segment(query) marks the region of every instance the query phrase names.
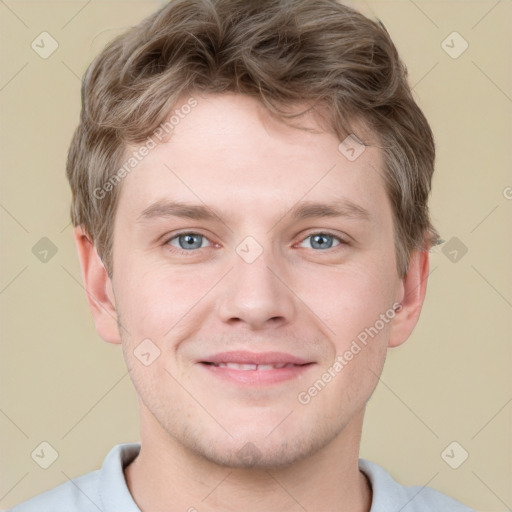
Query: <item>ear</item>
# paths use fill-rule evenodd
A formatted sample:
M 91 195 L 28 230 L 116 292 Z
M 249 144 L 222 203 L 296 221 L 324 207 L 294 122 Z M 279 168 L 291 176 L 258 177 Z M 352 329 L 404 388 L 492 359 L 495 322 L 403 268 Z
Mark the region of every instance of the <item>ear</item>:
M 395 312 L 395 316 L 391 323 L 390 337 L 388 347 L 396 347 L 404 343 L 409 337 L 418 321 L 426 293 L 429 270 L 429 252 L 424 250 L 413 252 L 410 258 L 408 270 L 406 275 L 401 282 L 396 302 L 402 305 Z
M 112 283 L 100 258 L 94 245 L 85 231 L 82 227 L 77 227 L 72 230 L 78 254 L 83 282 L 85 287 L 88 302 L 94 321 L 96 329 L 100 337 L 107 342 L 117 344 L 121 343 L 119 328 Z

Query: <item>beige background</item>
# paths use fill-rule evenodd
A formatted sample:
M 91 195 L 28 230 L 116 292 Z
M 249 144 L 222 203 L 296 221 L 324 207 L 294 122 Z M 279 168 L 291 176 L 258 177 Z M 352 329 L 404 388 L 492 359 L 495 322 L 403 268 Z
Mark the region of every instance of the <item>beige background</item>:
M 390 351 L 382 380 L 368 406 L 361 456 L 379 463 L 404 485 L 430 485 L 483 512 L 512 510 L 512 321 L 512 284 L 511 259 L 512 207 L 511 144 L 512 128 L 511 1 L 400 1 L 350 2 L 365 12 L 382 18 L 408 66 L 416 98 L 430 120 L 437 139 L 438 159 L 431 206 L 434 220 L 447 244 L 465 244 L 468 252 L 454 262 L 438 247 L 432 255 L 428 293 L 420 323 L 404 347 Z M 99 467 L 113 444 L 138 440 L 136 398 L 119 347 L 106 344 L 97 337 L 86 303 L 68 217 L 70 194 L 64 173 L 67 148 L 79 114 L 80 75 L 105 43 L 124 28 L 134 24 L 163 3 L 156 1 L 4 1 L 0 2 L 1 71 L 0 82 L 2 184 L 0 198 L 0 220 L 3 240 L 0 271 L 1 344 L 0 411 L 0 509 L 5 509 L 53 486 Z M 54 464 L 45 470 L 36 465 L 30 454 L 45 440 L 60 454 Z M 48 31 L 60 46 L 48 59 L 42 59 L 30 46 L 42 31 Z M 470 454 L 458 470 L 449 467 L 440 454 L 454 440 Z M 450 58 L 440 43 L 455 30 L 470 44 L 457 59 Z M 31 250 L 42 237 L 50 238 L 58 252 L 42 263 Z

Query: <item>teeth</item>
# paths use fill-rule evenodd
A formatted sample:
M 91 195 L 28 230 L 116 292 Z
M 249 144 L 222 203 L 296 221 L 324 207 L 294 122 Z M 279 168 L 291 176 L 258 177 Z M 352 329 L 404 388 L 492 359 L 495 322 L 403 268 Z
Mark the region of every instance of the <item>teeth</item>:
M 276 368 L 278 367 L 270 364 L 265 364 L 267 365 L 258 365 L 257 368 L 259 370 L 271 370 Z
M 287 368 L 295 366 L 293 363 L 283 364 L 285 363 L 275 364 L 263 364 L 259 365 L 253 364 L 224 363 L 214 364 L 214 366 L 223 368 L 224 367 L 239 370 L 253 370 L 251 371 L 259 370 L 263 370 L 263 371 L 276 369 Z
M 230 363 L 226 363 L 226 366 L 229 368 L 241 370 L 256 370 L 258 366 L 259 365 L 251 364 L 244 364 Z

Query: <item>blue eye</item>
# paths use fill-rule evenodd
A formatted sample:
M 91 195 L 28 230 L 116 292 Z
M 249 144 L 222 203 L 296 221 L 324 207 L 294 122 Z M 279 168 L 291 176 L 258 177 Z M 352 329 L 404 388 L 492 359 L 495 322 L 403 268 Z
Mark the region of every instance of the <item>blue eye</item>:
M 201 234 L 193 232 L 183 232 L 175 235 L 167 240 L 165 244 L 170 247 L 170 251 L 183 255 L 187 254 L 192 255 L 198 251 L 195 250 L 213 246 L 207 237 Z M 331 249 L 340 245 L 346 245 L 349 243 L 340 237 L 329 233 L 320 232 L 310 234 L 298 245 L 307 248 L 316 249 L 322 251 Z M 310 246 L 308 247 L 303 245 L 310 239 Z
M 196 233 L 181 233 L 168 240 L 167 243 L 173 247 L 187 251 L 195 249 L 203 248 L 203 242 L 208 240 L 207 238 L 200 234 Z M 177 240 L 178 246 L 173 242 Z
M 331 234 L 327 233 L 314 233 L 305 238 L 304 241 L 311 239 L 311 248 L 315 249 L 326 250 L 345 242 L 340 238 Z M 334 245 L 332 244 L 336 241 L 339 242 Z

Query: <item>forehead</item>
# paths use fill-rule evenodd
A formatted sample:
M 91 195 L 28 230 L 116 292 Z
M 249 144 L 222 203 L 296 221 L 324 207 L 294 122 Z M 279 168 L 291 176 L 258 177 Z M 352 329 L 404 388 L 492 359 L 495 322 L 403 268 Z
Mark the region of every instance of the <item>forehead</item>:
M 301 129 L 289 126 L 273 116 L 256 100 L 246 96 L 228 93 L 219 95 L 193 96 L 197 102 L 193 108 L 180 109 L 180 102 L 176 105 L 167 127 L 171 135 L 167 142 L 157 144 L 137 165 L 123 181 L 118 209 L 134 219 L 155 202 L 169 200 L 200 204 L 229 214 L 238 214 L 242 211 L 261 217 L 278 213 L 300 204 L 301 200 L 332 203 L 343 198 L 364 209 L 377 218 L 385 209 L 389 209 L 381 175 L 383 166 L 381 151 L 369 145 L 356 160 L 350 161 L 339 149 L 340 141 L 334 134 L 323 131 L 312 114 L 307 114 L 300 119 Z M 182 105 L 187 105 L 190 98 L 183 98 Z

